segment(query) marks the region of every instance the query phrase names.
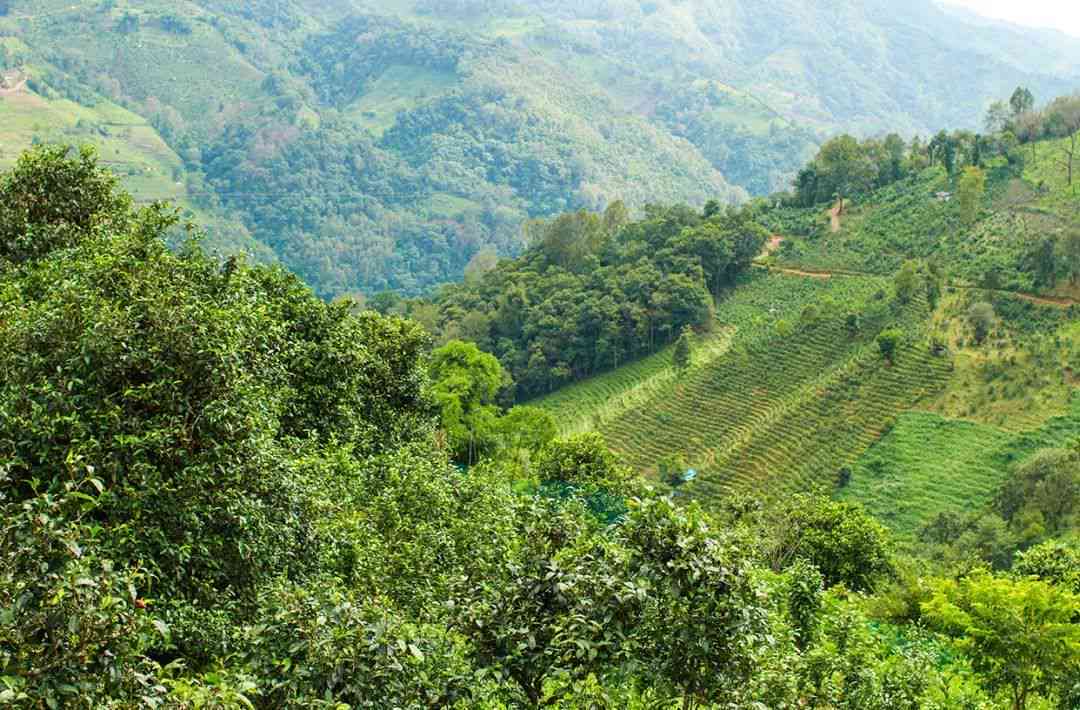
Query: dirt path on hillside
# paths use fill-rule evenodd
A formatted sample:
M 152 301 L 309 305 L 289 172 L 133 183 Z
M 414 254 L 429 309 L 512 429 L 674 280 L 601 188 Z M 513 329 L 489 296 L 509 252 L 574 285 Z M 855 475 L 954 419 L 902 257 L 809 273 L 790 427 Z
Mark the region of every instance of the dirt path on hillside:
M 28 82 L 28 78 L 23 78 L 22 81 L 13 87 L 9 88 L 0 87 L 0 96 L 16 94 L 21 92 L 25 89 Z
M 832 272 L 807 270 L 782 267 L 766 267 L 769 271 L 808 278 L 826 280 L 832 278 L 834 274 Z
M 999 289 L 995 290 L 984 289 L 979 287 L 950 284 L 945 284 L 946 287 L 967 291 L 982 291 L 1009 296 L 1037 304 L 1063 308 L 1075 306 L 1080 306 L 1080 301 L 1064 297 L 1042 296 L 1026 293 Z M 836 276 L 884 278 L 881 274 L 846 270 L 809 270 L 758 264 L 759 267 L 774 272 L 816 279 L 829 279 Z
M 1003 290 L 994 291 L 994 292 L 1009 295 L 1027 301 L 1042 305 L 1046 305 L 1067 308 L 1076 305 L 1080 305 L 1080 301 L 1075 300 L 1063 297 L 1039 296 L 1025 293 Z M 980 290 L 976 287 L 955 287 L 959 289 Z

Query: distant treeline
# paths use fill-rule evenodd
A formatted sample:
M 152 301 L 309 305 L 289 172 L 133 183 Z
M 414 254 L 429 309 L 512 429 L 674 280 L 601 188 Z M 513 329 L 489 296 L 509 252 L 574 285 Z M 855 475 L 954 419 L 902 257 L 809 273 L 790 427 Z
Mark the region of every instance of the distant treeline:
M 1018 173 L 1022 172 L 1027 156 L 1023 146 L 1039 140 L 1063 138 L 1080 134 L 1080 94 L 1059 97 L 1040 110 L 1035 109 L 1035 98 L 1028 89 L 1019 86 L 1008 102 L 1000 101 L 993 103 L 986 114 L 984 134 L 961 130 L 950 132 L 942 131 L 928 140 L 916 137 L 909 142 L 896 134 L 861 141 L 849 135 L 841 135 L 825 143 L 816 157 L 798 173 L 790 202 L 805 207 L 864 193 L 883 187 L 934 165 L 942 165 L 951 176 L 965 166 L 983 167 L 989 159 L 1005 156 Z

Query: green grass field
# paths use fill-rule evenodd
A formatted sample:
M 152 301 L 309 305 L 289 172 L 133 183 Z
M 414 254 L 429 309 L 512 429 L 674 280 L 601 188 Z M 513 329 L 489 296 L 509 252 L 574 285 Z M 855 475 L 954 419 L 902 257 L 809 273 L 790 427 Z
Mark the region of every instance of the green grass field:
M 904 536 L 911 536 L 930 519 L 942 512 L 973 512 L 984 507 L 1007 474 L 1001 465 L 999 451 L 1013 438 L 1010 433 L 974 422 L 951 420 L 929 412 L 908 412 L 900 415 L 892 429 L 853 466 L 850 484 L 839 493 L 840 499 L 860 502 L 893 531 Z
M 968 421 L 951 420 L 929 412 L 910 412 L 901 415 L 893 428 L 852 467 L 851 483 L 838 494 L 840 498 L 859 502 L 904 539 L 910 539 L 940 512 L 972 512 L 982 509 L 989 503 L 1014 466 L 1041 448 L 1072 446 L 1080 440 L 1080 396 L 1074 396 L 1067 411 L 1031 431 L 1015 433 Z

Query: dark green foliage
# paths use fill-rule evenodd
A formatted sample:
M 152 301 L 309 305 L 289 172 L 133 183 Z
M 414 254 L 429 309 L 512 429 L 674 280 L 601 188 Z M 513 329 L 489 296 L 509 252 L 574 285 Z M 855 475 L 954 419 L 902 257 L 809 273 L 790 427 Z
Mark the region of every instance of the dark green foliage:
M 637 629 L 646 590 L 630 571 L 625 551 L 592 533 L 589 520 L 577 506 L 557 506 L 539 501 L 523 505 L 518 514 L 519 542 L 514 553 L 502 569 L 462 590 L 469 600 L 455 610 L 456 626 L 470 639 L 477 662 L 493 671 L 501 682 L 501 694 L 509 701 L 532 709 L 555 703 L 591 674 L 603 675 L 629 656 L 631 636 Z
M 818 643 L 807 650 L 801 659 L 802 667 L 798 673 L 799 697 L 808 707 L 853 710 L 887 710 L 891 709 L 918 710 L 933 706 L 930 693 L 934 685 L 934 666 L 938 662 L 935 644 L 924 638 L 889 640 L 876 637 L 866 619 L 858 610 L 839 604 L 837 599 L 826 596 L 819 622 L 821 627 Z
M 894 279 L 894 286 L 897 299 L 904 304 L 910 303 L 919 289 L 921 278 L 918 262 L 908 260 L 901 268 Z
M 1046 97 L 1073 87 L 1050 73 L 1073 74 L 1078 62 L 1066 45 L 964 20 L 922 2 L 883 13 L 858 2 L 793 12 L 781 2 L 736 1 L 722 19 L 709 0 L 575 5 L 539 0 L 412 2 L 397 5 L 281 0 L 148 1 L 136 9 L 92 0 L 77 0 L 63 13 L 48 11 L 18 29 L 19 49 L 6 46 L 10 66 L 34 66 L 30 87 L 47 100 L 64 96 L 113 116 L 116 103 L 149 121 L 171 151 L 156 145 L 153 188 L 144 185 L 144 163 L 123 158 L 146 200 L 168 194 L 237 222 L 210 237 L 216 248 L 253 248 L 289 266 L 324 296 L 392 288 L 414 295 L 458 278 L 471 256 L 488 247 L 508 256 L 519 252 L 518 228 L 527 218 L 624 201 L 635 210 L 653 201 L 728 202 L 784 189 L 827 134 L 885 126 L 896 133 L 864 144 L 869 160 L 825 162 L 812 198 L 831 201 L 837 193 L 894 182 L 919 167 L 904 160 L 902 135 L 930 132 L 942 125 L 971 126 L 990 100 L 1022 82 Z M 106 126 L 84 134 L 108 147 L 144 151 L 143 131 Z M 993 160 L 997 136 L 949 148 L 952 162 Z M 50 108 L 41 110 L 42 130 L 19 131 L 16 148 L 63 132 Z M 792 47 L 781 61 L 775 61 L 780 46 Z M 1029 152 L 1005 151 L 1012 161 Z M 935 163 L 947 157 L 935 144 Z
M 745 272 L 764 244 L 766 233 L 745 210 L 718 213 L 707 219 L 687 207 L 651 207 L 645 219 L 620 226 L 610 208 L 604 219 L 584 212 L 568 214 L 549 222 L 529 225 L 532 247 L 518 260 L 504 261 L 478 280 L 443 289 L 435 300 L 441 312 L 438 326 L 445 338 L 466 338 L 493 352 L 512 376 L 520 398 L 546 393 L 555 387 L 648 354 L 677 338 L 686 326 L 707 328 L 712 315 L 709 289 L 729 287 Z
M 68 147 L 43 147 L 23 155 L 14 169 L 0 177 L 0 260 L 18 263 L 43 257 L 53 250 L 73 247 L 82 239 L 99 230 L 122 228 L 136 218 L 130 210 L 131 198 L 119 189 L 119 182 L 114 175 L 98 167 L 95 152 L 87 147 L 70 159 Z
M 227 641 L 197 628 L 207 609 L 244 619 L 263 580 L 280 575 L 301 576 L 312 568 L 320 547 L 312 528 L 315 512 L 300 453 L 308 446 L 347 446 L 358 455 L 376 454 L 424 435 L 429 410 L 418 368 L 424 338 L 416 327 L 371 315 L 358 318 L 318 300 L 294 278 L 278 270 L 253 269 L 233 259 L 221 266 L 192 247 L 177 255 L 167 251 L 159 220 L 127 211 L 126 197 L 104 202 L 111 211 L 97 218 L 104 226 L 78 235 L 77 243 L 9 271 L 3 283 L 0 360 L 7 374 L 0 386 L 0 456 L 5 462 L 11 506 L 58 494 L 67 486 L 99 480 L 102 491 L 93 516 L 104 531 L 101 555 L 141 561 L 146 570 L 143 593 L 156 599 L 174 627 L 174 640 L 197 659 Z M 62 201 L 103 183 L 85 157 L 61 165 L 53 193 Z M 80 223 L 46 206 L 40 232 Z M 12 210 L 4 204 L 0 221 L 13 223 Z
M 1013 574 L 1020 577 L 1036 577 L 1046 582 L 1062 586 L 1080 595 L 1080 548 L 1076 545 L 1050 540 L 1018 554 L 1012 569 Z
M 769 554 L 775 568 L 786 568 L 797 560 L 806 560 L 820 571 L 827 586 L 845 585 L 848 589 L 870 591 L 892 569 L 891 556 L 891 543 L 885 529 L 860 506 L 854 504 L 815 499 L 800 496 L 786 504 L 776 521 L 777 530 L 773 531 L 775 543 Z
M 890 363 L 894 362 L 897 350 L 902 341 L 904 336 L 902 330 L 895 328 L 890 328 L 879 333 L 876 339 L 879 349 L 883 357 Z
M 801 204 L 806 207 L 833 200 L 839 200 L 842 206 L 844 200 L 863 193 L 875 186 L 879 173 L 890 182 L 902 176 L 893 177 L 888 168 L 875 164 L 874 155 L 877 143 L 872 141 L 861 145 L 858 140 L 848 135 L 829 140 L 821 149 L 814 161 L 800 172 L 796 180 L 796 187 Z M 886 156 L 886 160 L 892 160 L 891 156 Z
M 995 502 L 995 507 L 1005 520 L 1028 537 L 1053 536 L 1075 527 L 1080 513 L 1080 455 L 1076 451 L 1061 449 L 1047 449 L 1037 453 L 1019 465 L 1000 491 Z
M 141 654 L 168 641 L 169 628 L 153 620 L 137 590 L 147 590 L 147 574 L 127 558 L 114 558 L 102 543 L 95 519 L 104 501 L 103 482 L 93 477 L 59 486 L 55 491 L 18 504 L 10 498 L 11 482 L 6 476 L 6 466 L 0 466 L 0 507 L 5 513 L 0 531 L 0 685 L 0 703 L 17 707 L 66 707 L 90 709 L 157 696 L 153 667 Z
M 993 326 L 996 317 L 992 305 L 984 302 L 980 302 L 972 305 L 968 312 L 968 320 L 971 326 L 976 343 L 981 344 L 985 341 Z
M 250 628 L 250 672 L 259 680 L 260 708 L 309 708 L 315 699 L 332 698 L 335 703 L 347 703 L 350 708 L 413 708 L 452 707 L 457 702 L 470 698 L 478 683 L 474 669 L 467 659 L 464 640 L 443 627 L 412 623 L 392 609 L 342 589 L 315 586 L 311 588 L 283 586 L 267 594 L 260 625 Z
M 800 651 L 805 651 L 816 642 L 819 619 L 822 608 L 822 595 L 824 591 L 824 577 L 814 566 L 803 559 L 799 559 L 787 569 L 787 609 L 796 638 L 796 643 Z
M 712 528 L 698 507 L 678 508 L 670 500 L 636 501 L 623 530 L 635 576 L 650 580 L 654 590 L 639 629 L 640 657 L 647 660 L 642 672 L 666 698 L 679 699 L 685 709 L 717 701 L 738 701 L 755 671 L 757 662 L 769 649 L 767 613 L 749 568 L 747 556 L 735 540 L 728 539 Z
M 673 354 L 673 361 L 676 368 L 680 370 L 684 370 L 691 365 L 692 351 L 692 341 L 693 335 L 692 330 L 687 327 L 683 331 L 676 342 Z
M 323 707 L 661 706 L 797 707 L 919 710 L 978 697 L 969 684 L 946 685 L 947 673 L 987 670 L 984 649 L 969 643 L 956 656 L 906 623 L 920 617 L 924 580 L 903 579 L 889 626 L 870 625 L 846 590 L 868 593 L 892 570 L 892 548 L 881 526 L 855 505 L 798 498 L 765 510 L 733 501 L 723 529 L 693 504 L 681 507 L 640 487 L 596 434 L 554 440 L 557 420 L 528 406 L 501 412 L 507 379 L 488 346 L 540 387 L 600 369 L 714 319 L 712 296 L 739 282 L 767 235 L 749 210 L 650 208 L 639 223 L 614 207 L 602 218 L 582 211 L 529 229 L 537 240 L 523 259 L 483 270 L 429 302 L 374 297 L 377 311 L 418 315 L 448 344 L 426 357 L 429 341 L 418 326 L 346 304 L 327 305 L 284 271 L 209 258 L 193 243 L 173 254 L 163 244 L 171 219 L 160 209 L 136 213 L 89 159 L 40 154 L 42 175 L 71 196 L 91 184 L 107 207 L 48 212 L 37 222 L 0 211 L 20 255 L 0 263 L 0 701 L 28 707 Z M 897 368 L 873 364 L 873 339 L 887 323 L 901 323 L 887 357 L 919 336 L 934 268 L 912 265 L 903 306 L 885 299 L 885 279 L 807 285 L 786 276 L 743 313 L 722 322 L 726 362 L 753 374 L 732 392 L 806 390 L 832 448 L 822 481 L 850 461 L 840 442 L 864 382 L 925 361 L 908 344 Z M 955 569 L 981 558 L 1005 568 L 1015 549 L 1076 527 L 1076 452 L 1063 449 L 1026 460 L 996 503 L 1001 516 L 941 517 L 926 535 L 969 551 Z M 1038 547 L 1018 558 L 1015 572 L 1069 587 L 1072 561 L 1060 548 Z M 801 353 L 809 333 L 816 339 L 803 369 L 851 363 L 841 384 L 773 372 L 786 349 Z M 1061 649 L 1037 688 L 1047 704 L 1071 703 L 1076 663 Z M 1003 314 L 1036 329 L 1057 318 L 1021 309 Z M 756 471 L 761 458 L 733 449 L 723 465 Z M 810 410 L 792 399 L 777 422 L 786 427 Z M 1059 626 L 1075 648 L 1075 607 Z M 673 454 L 660 467 L 667 478 L 687 467 Z M 691 368 L 674 386 L 723 371 Z M 779 314 L 790 318 L 784 343 L 772 336 Z M 799 455 L 782 452 L 765 460 L 770 471 Z M 465 471 L 449 464 L 448 450 L 472 465 Z M 667 452 L 705 445 L 682 438 Z M 791 298 L 800 288 L 829 298 Z M 1035 447 L 1034 434 L 1015 448 Z
M 619 462 L 599 434 L 592 432 L 552 441 L 539 450 L 535 460 L 535 477 L 540 483 L 540 490 L 545 495 L 561 499 L 577 499 L 582 501 L 596 517 L 608 524 L 619 520 L 626 514 L 625 496 L 632 491 L 633 472 Z
M 482 49 L 483 44 L 453 33 L 435 32 L 417 32 L 415 27 L 389 16 L 359 15 L 347 17 L 329 32 L 312 35 L 305 40 L 301 69 L 312 78 L 315 89 L 325 102 L 343 107 L 364 94 L 369 82 L 376 77 L 389 65 L 400 64 L 450 72 L 455 72 L 462 57 L 467 51 Z M 356 37 L 366 36 L 369 41 L 357 42 Z
M 329 119 L 313 132 L 284 127 L 281 148 L 257 163 L 243 159 L 263 137 L 254 126 L 233 126 L 202 152 L 207 180 L 222 196 L 222 206 L 240 213 L 254 234 L 281 254 L 282 261 L 326 296 L 358 290 L 376 292 L 391 288 L 408 292 L 458 276 L 478 248 L 472 229 L 483 234 L 483 243 L 510 252 L 514 247 L 511 225 L 503 211 L 492 213 L 487 226 L 474 219 L 433 223 L 407 212 L 432 194 L 422 174 L 395 155 L 378 146 L 369 134 Z M 390 231 L 381 222 L 390 212 L 399 215 Z

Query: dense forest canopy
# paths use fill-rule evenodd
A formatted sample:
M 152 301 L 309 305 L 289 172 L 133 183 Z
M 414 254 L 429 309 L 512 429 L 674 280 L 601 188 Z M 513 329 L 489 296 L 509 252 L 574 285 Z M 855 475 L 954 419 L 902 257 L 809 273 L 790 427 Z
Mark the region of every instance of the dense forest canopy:
M 206 225 L 209 247 L 283 263 L 324 297 L 395 290 L 409 297 L 458 280 L 473 256 L 491 249 L 504 256 L 523 253 L 522 223 L 580 209 L 599 211 L 619 200 L 638 218 L 646 204 L 736 202 L 782 190 L 828 137 L 844 130 L 859 138 L 894 133 L 907 140 L 946 125 L 974 130 L 992 100 L 1020 83 L 1041 97 L 1064 93 L 1080 73 L 1080 49 L 1066 38 L 977 20 L 929 2 L 740 2 L 655 0 L 457 2 L 336 0 L 186 0 L 176 3 L 79 0 L 11 0 L 0 27 L 1 118 L 12 130 L 0 148 L 0 165 L 11 166 L 20 150 L 36 142 L 94 142 L 141 200 L 178 199 Z
M 685 327 L 706 331 L 713 327 L 713 300 L 734 285 L 763 247 L 769 234 L 745 210 L 725 210 L 712 201 L 702 214 L 686 206 L 648 206 L 643 220 L 630 221 L 623 203 L 615 203 L 601 215 L 584 212 L 568 213 L 548 222 L 532 222 L 528 228 L 531 246 L 520 259 L 489 264 L 476 260 L 463 283 L 446 287 L 432 300 L 372 301 L 373 306 L 417 317 L 442 341 L 463 338 L 496 355 L 514 382 L 514 397 L 528 398 L 656 351 L 679 336 Z

